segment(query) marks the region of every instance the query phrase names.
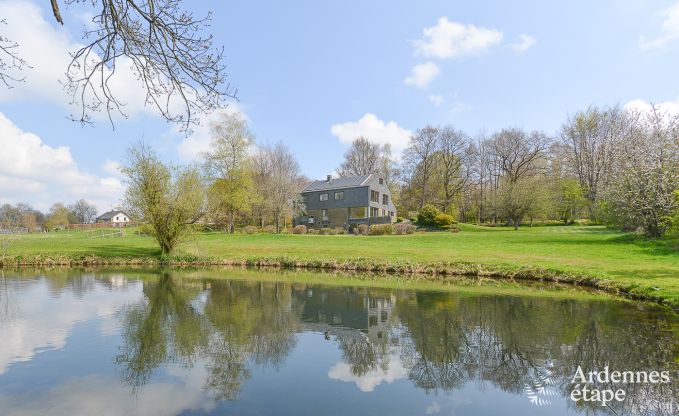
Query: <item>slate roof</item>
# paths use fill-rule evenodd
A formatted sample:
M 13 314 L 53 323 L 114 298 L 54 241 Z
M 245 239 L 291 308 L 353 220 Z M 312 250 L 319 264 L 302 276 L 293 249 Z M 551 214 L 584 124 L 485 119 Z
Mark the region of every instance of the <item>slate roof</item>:
M 116 215 L 120 213 L 125 214 L 129 219 L 129 215 L 124 212 L 125 211 L 117 210 L 113 210 L 105 213 L 96 218 L 97 221 L 101 220 L 105 221 L 109 221 L 110 220 Z
M 302 191 L 302 193 L 307 192 L 327 190 L 347 188 L 362 186 L 371 175 L 362 175 L 360 176 L 356 176 L 333 178 L 328 182 L 327 180 L 320 180 L 312 182 L 305 187 Z

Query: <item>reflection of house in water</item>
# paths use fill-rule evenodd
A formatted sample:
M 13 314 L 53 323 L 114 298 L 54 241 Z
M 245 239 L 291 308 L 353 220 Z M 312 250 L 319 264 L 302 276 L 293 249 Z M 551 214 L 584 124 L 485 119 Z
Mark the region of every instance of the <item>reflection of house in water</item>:
M 323 287 L 308 287 L 303 290 L 294 291 L 294 295 L 302 299 L 304 306 L 301 318 L 306 328 L 310 330 L 338 335 L 347 335 L 346 332 L 352 332 L 356 336 L 366 336 L 371 340 L 381 339 L 385 335 L 393 309 L 395 305 L 396 297 L 389 291 L 378 292 L 359 289 Z

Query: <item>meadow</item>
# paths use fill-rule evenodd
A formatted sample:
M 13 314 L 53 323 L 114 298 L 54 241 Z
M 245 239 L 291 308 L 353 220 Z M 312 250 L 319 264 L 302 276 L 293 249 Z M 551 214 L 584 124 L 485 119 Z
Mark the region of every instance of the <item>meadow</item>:
M 545 226 L 523 227 L 516 231 L 507 227 L 486 227 L 463 225 L 460 233 L 440 232 L 420 232 L 410 235 L 368 236 L 340 235 L 247 234 L 227 234 L 216 232 L 197 232 L 181 245 L 176 254 L 177 258 L 201 258 L 247 260 L 267 258 L 287 258 L 302 261 L 339 261 L 368 260 L 384 263 L 414 263 L 423 265 L 441 263 L 464 263 L 506 270 L 526 268 L 538 268 L 558 273 L 588 276 L 605 282 L 594 286 L 600 287 L 609 282 L 632 291 L 649 294 L 674 306 L 679 305 L 679 240 L 648 240 L 633 234 L 617 232 L 601 226 Z M 160 252 L 153 237 L 136 234 L 133 229 L 127 229 L 123 237 L 88 238 L 88 233 L 67 231 L 22 236 L 11 248 L 8 257 L 55 256 L 80 259 L 90 256 L 101 258 L 132 259 L 141 258 L 160 259 Z

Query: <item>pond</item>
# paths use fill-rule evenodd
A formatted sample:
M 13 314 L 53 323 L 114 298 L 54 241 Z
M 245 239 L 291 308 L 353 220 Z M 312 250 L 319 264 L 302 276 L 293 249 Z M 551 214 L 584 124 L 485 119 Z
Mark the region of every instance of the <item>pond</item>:
M 0 415 L 563 415 L 678 415 L 679 317 L 666 309 L 570 288 L 510 283 L 431 284 L 362 276 L 357 279 L 330 274 L 234 270 L 150 271 L 82 270 L 0 271 Z M 580 384 L 578 367 L 586 378 L 594 370 L 594 378 Z M 589 395 L 591 400 L 574 400 L 573 392 Z M 627 371 L 625 380 L 617 380 L 613 373 Z M 621 389 L 625 396 L 605 400 Z

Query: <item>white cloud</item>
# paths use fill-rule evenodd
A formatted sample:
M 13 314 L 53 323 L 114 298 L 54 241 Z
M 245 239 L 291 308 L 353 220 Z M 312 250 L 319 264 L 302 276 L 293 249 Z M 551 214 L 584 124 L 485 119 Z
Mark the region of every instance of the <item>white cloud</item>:
M 0 412 L 6 416 L 39 416 L 48 414 L 55 416 L 80 415 L 175 415 L 193 411 L 202 413 L 214 410 L 216 402 L 207 396 L 202 385 L 190 382 L 197 377 L 191 374 L 196 372 L 203 381 L 206 376 L 204 367 L 197 366 L 190 369 L 183 369 L 176 374 L 176 380 L 149 383 L 138 390 L 136 394 L 130 394 L 129 388 L 115 378 L 99 375 L 69 378 L 62 383 L 28 394 L 4 393 L 0 395 Z
M 120 162 L 111 160 L 106 160 L 104 164 L 102 166 L 102 170 L 106 173 L 110 175 L 117 176 L 122 176 L 120 169 L 121 169 L 121 165 Z
M 445 101 L 445 99 L 443 96 L 439 95 L 432 94 L 428 96 L 428 100 L 437 107 L 441 106 Z
M 650 113 L 652 110 L 652 106 L 654 105 L 659 112 L 674 116 L 679 116 L 679 99 L 676 101 L 668 101 L 656 103 L 650 103 L 644 100 L 640 99 L 636 99 L 628 102 L 624 105 L 624 109 L 634 111 L 641 113 Z
M 115 314 L 120 306 L 140 298 L 142 287 L 141 283 L 135 283 L 122 290 L 110 291 L 105 288 L 97 287 L 93 276 L 89 276 L 83 280 L 84 286 L 90 286 L 93 290 L 89 291 L 87 302 L 71 291 L 63 291 L 57 297 L 49 286 L 40 280 L 34 280 L 22 286 L 21 290 L 13 291 L 11 296 L 16 315 L 0 324 L 0 337 L 3 341 L 0 345 L 0 375 L 4 373 L 13 363 L 31 361 L 35 355 L 41 352 L 63 348 L 74 327 L 78 322 L 98 320 L 104 329 L 116 321 Z M 58 315 L 52 312 L 59 309 Z
M 73 40 L 68 29 L 46 21 L 42 8 L 29 1 L 17 0 L 0 2 L 0 16 L 6 20 L 7 25 L 0 25 L 0 34 L 19 44 L 16 51 L 26 62 L 28 66 L 14 75 L 25 78 L 25 82 L 16 83 L 14 89 L 0 88 L 0 102 L 16 101 L 51 102 L 63 107 L 75 115 L 79 114 L 80 106 L 70 104 L 71 99 L 60 82 L 65 79 L 65 73 L 70 61 L 70 54 L 80 49 L 83 45 Z M 110 79 L 109 84 L 117 99 L 125 104 L 122 110 L 127 116 L 134 116 L 141 113 L 156 114 L 155 108 L 146 105 L 146 94 L 134 73 L 130 60 L 125 57 L 117 59 L 115 76 Z M 91 114 L 95 120 L 108 120 L 108 116 L 103 111 Z M 115 121 L 121 117 L 112 112 Z M 82 20 L 83 16 L 78 16 L 75 20 Z M 173 110 L 177 103 L 172 100 Z
M 679 39 L 679 2 L 662 12 L 664 19 L 661 24 L 661 35 L 652 39 L 648 39 L 643 36 L 639 36 L 639 45 L 642 50 L 658 49 L 664 47 L 669 43 L 678 39 Z
M 416 86 L 421 88 L 425 87 L 432 81 L 440 74 L 440 68 L 434 63 L 429 61 L 425 63 L 416 65 L 411 68 L 411 74 L 403 80 L 406 85 Z
M 184 138 L 178 146 L 177 151 L 180 158 L 185 161 L 192 161 L 197 159 L 200 154 L 208 150 L 212 141 L 210 129 L 211 123 L 218 118 L 219 114 L 225 113 L 229 114 L 238 113 L 247 120 L 247 116 L 239 105 L 235 103 L 230 103 L 228 107 L 218 109 L 202 118 L 200 124 L 195 127 L 189 136 Z M 178 134 L 182 134 L 178 126 L 173 129 L 173 133 Z
M 82 171 L 74 160 L 68 147 L 52 147 L 43 143 L 40 137 L 32 133 L 23 131 L 4 115 L 0 111 L 0 180 L 3 202 L 27 202 L 42 210 L 48 209 L 51 204 L 59 201 L 67 203 L 83 198 L 95 204 L 101 212 L 117 204 L 124 189 L 120 179 L 113 177 L 99 177 Z
M 441 17 L 435 26 L 430 27 L 423 29 L 423 39 L 415 41 L 415 46 L 416 54 L 420 56 L 440 58 L 441 59 L 455 58 L 469 55 L 477 55 L 500 43 L 503 38 L 502 32 L 490 28 L 478 27 L 472 24 L 466 25 L 461 23 L 449 21 L 447 17 Z
M 328 375 L 330 379 L 346 382 L 353 382 L 362 392 L 372 392 L 376 387 L 385 382 L 390 384 L 400 379 L 406 378 L 408 373 L 398 356 L 395 354 L 390 354 L 388 364 L 386 370 L 379 368 L 372 370 L 361 376 L 354 375 L 349 364 L 343 362 L 339 362 L 329 370 Z
M 519 34 L 517 42 L 513 43 L 508 46 L 517 52 L 524 52 L 532 47 L 536 44 L 536 39 L 533 37 L 526 34 Z
M 393 150 L 398 153 L 406 147 L 413 132 L 399 126 L 396 122 L 390 121 L 386 123 L 371 113 L 366 113 L 363 117 L 356 122 L 348 122 L 335 124 L 331 128 L 331 133 L 339 139 L 341 143 L 350 144 L 358 137 L 362 136 L 375 143 L 384 144 L 390 144 Z

